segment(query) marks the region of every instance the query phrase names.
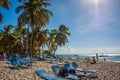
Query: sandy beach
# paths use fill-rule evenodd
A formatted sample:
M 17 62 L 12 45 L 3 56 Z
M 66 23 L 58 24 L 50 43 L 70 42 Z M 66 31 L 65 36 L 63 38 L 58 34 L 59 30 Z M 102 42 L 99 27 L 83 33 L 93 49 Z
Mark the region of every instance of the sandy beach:
M 11 65 L 7 63 L 5 62 L 7 61 L 0 61 L 0 80 L 41 80 L 43 79 L 39 77 L 35 74 L 34 73 L 35 70 L 44 69 L 49 73 L 52 75 L 54 75 L 54 74 L 51 68 L 52 65 L 56 65 L 55 63 L 51 63 L 44 61 L 35 61 L 32 66 L 33 67 L 25 68 L 11 69 L 12 65 Z M 95 64 L 88 64 L 88 66 L 85 65 L 87 64 L 83 61 L 81 60 L 67 59 L 62 63 L 67 62 L 69 62 L 76 61 L 78 64 L 80 68 L 87 69 L 92 69 L 97 70 L 97 73 L 94 74 L 97 75 L 97 78 L 92 79 L 91 77 L 91 80 L 120 80 L 120 63 L 110 62 L 104 61 L 100 61 Z

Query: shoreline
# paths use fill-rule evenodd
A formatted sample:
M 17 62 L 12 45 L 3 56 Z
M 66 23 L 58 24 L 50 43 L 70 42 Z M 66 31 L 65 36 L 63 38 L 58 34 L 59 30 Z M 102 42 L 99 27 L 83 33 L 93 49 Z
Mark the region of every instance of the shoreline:
M 115 62 L 120 63 L 120 56 L 109 56 L 105 57 L 98 57 L 98 60 L 101 61 L 102 61 Z M 77 55 L 78 56 L 74 55 L 60 55 L 64 57 L 62 58 L 71 59 L 81 59 L 90 58 L 88 59 L 92 60 L 92 57 L 95 57 L 96 59 L 96 56 L 85 56 Z M 116 59 L 116 57 L 117 57 L 117 58 Z M 105 59 L 105 60 L 104 61 L 104 59 Z
M 120 63 L 120 61 L 116 61 L 106 60 L 106 62 L 111 62 Z

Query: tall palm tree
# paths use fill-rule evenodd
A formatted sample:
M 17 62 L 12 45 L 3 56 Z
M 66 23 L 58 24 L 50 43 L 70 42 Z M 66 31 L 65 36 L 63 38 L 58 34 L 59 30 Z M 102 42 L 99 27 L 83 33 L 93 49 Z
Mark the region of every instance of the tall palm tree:
M 50 5 L 49 0 L 17 0 L 22 3 L 21 5 L 16 8 L 16 11 L 17 13 L 22 12 L 20 16 L 18 18 L 18 24 L 19 26 L 23 25 L 28 24 L 28 27 L 30 27 L 32 31 L 31 40 L 31 49 L 30 50 L 34 49 L 33 48 L 33 33 L 35 28 L 38 27 L 41 29 L 42 27 L 47 25 L 49 22 L 50 17 L 52 16 L 52 12 L 46 9 L 45 8 Z M 29 51 L 32 53 L 33 53 L 33 51 Z
M 6 9 L 10 9 L 9 8 L 10 3 L 9 0 L 0 0 L 0 7 L 2 7 Z M 4 20 L 2 19 L 3 17 L 1 13 L 0 14 L 0 23 Z

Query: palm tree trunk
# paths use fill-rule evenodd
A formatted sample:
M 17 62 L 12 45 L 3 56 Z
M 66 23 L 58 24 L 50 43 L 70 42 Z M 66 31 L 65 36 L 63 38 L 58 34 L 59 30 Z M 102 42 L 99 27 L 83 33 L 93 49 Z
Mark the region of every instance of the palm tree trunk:
M 31 37 L 30 46 L 31 57 L 32 59 L 32 54 L 34 54 L 33 49 L 33 41 L 34 43 L 33 39 L 34 40 L 33 36 L 34 32 L 34 26 L 30 27 L 32 28 L 32 33 Z
M 28 55 L 28 42 L 29 30 L 29 25 L 28 23 L 27 34 L 27 39 L 26 48 L 26 52 Z

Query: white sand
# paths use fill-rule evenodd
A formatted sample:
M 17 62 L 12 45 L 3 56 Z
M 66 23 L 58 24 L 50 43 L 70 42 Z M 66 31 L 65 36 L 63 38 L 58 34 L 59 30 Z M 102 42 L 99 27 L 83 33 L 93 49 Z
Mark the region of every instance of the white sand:
M 0 61 L 0 80 L 35 80 L 36 77 L 36 80 L 43 80 L 40 78 L 35 74 L 34 75 L 34 71 L 40 69 L 44 69 L 49 73 L 52 75 L 54 75 L 53 71 L 51 70 L 51 66 L 56 64 L 46 62 L 44 61 L 37 61 L 34 63 L 33 64 L 31 68 L 27 68 L 23 69 L 24 68 L 14 69 L 14 70 L 10 68 L 12 65 L 6 63 L 6 61 Z M 86 63 L 80 60 L 74 60 L 68 59 L 70 60 L 65 60 L 66 63 L 66 61 L 69 62 L 75 61 L 78 62 L 80 68 L 89 69 L 94 69 L 99 71 L 95 74 L 98 76 L 96 79 L 90 79 L 93 80 L 120 80 L 120 63 L 110 62 L 98 62 L 95 64 L 88 64 L 88 66 L 86 66 Z

